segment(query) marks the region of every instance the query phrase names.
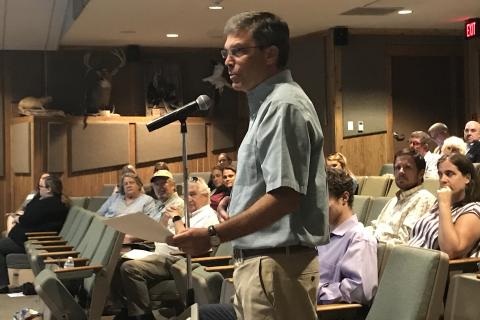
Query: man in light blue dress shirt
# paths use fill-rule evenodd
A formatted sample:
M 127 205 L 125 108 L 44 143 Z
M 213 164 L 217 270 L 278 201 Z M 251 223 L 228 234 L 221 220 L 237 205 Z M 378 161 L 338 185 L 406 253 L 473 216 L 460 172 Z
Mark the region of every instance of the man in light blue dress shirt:
M 226 40 L 222 54 L 229 73 L 233 89 L 247 93 L 250 115 L 248 131 L 238 151 L 237 174 L 230 203 L 228 220 L 214 227 L 191 229 L 173 237 L 171 243 L 192 254 L 197 254 L 212 245 L 232 241 L 237 262 L 234 274 L 235 296 L 235 311 L 237 319 L 316 319 L 316 291 L 319 279 L 317 253 L 315 247 L 328 242 L 328 211 L 323 149 L 323 134 L 315 108 L 298 84 L 293 81 L 290 71 L 286 69 L 289 47 L 289 26 L 278 17 L 268 12 L 246 12 L 232 17 L 225 26 Z

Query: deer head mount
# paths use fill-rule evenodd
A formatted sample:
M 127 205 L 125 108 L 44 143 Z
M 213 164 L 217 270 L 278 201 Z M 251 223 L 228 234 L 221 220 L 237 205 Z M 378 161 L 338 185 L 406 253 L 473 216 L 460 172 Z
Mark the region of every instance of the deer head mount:
M 126 65 L 126 59 L 125 52 L 121 49 L 115 49 L 110 52 L 115 58 L 115 63 L 107 63 L 103 61 L 92 63 L 92 53 L 89 52 L 84 55 L 83 61 L 86 68 L 85 77 L 86 81 L 85 104 L 88 113 L 96 113 L 100 109 L 110 109 L 110 99 L 112 87 L 112 79 L 119 71 L 122 68 Z

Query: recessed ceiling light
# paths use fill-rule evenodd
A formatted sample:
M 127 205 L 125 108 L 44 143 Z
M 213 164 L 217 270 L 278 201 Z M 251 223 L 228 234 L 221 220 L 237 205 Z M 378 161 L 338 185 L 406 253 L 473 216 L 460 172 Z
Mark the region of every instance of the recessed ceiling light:
M 134 34 L 137 32 L 134 30 L 123 30 L 119 32 L 122 34 Z
M 165 35 L 169 38 L 177 38 L 180 36 L 178 34 L 172 33 L 171 34 L 167 34 Z
M 210 6 L 209 4 L 209 9 L 212 10 L 221 10 L 223 9 L 223 5 L 222 7 L 221 2 L 224 0 L 212 0 L 212 2 Z
M 405 9 L 403 10 L 399 10 L 397 13 L 401 15 L 411 14 L 413 11 L 409 9 Z

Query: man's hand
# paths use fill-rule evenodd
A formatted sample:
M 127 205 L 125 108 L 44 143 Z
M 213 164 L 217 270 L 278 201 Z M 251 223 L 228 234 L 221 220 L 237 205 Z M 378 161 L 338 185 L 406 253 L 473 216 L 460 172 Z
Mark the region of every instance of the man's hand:
M 207 230 L 207 228 L 190 228 L 172 237 L 167 239 L 167 243 L 170 245 L 179 247 L 183 251 L 193 256 L 197 256 L 204 253 L 209 251 L 211 247 L 210 240 Z

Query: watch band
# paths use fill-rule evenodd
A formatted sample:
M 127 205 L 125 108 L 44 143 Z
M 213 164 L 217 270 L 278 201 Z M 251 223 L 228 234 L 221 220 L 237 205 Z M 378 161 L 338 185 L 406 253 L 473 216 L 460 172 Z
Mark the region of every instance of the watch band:
M 182 220 L 182 217 L 178 215 L 177 215 L 173 217 L 172 218 L 172 222 L 175 223 L 177 221 Z

